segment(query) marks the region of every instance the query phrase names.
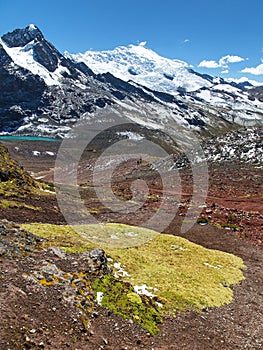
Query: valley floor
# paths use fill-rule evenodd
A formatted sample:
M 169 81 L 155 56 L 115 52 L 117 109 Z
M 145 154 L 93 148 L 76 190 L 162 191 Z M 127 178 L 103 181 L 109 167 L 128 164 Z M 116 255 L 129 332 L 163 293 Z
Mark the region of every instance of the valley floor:
M 234 299 L 231 304 L 218 308 L 207 309 L 202 314 L 190 311 L 175 318 L 165 318 L 158 334 L 152 337 L 138 326 L 98 306 L 89 332 L 85 332 L 77 320 L 75 324 L 70 324 L 69 320 L 72 316 L 59 301 L 58 294 L 46 291 L 41 294 L 35 289 L 30 289 L 20 276 L 27 271 L 36 269 L 39 261 L 44 260 L 53 262 L 56 258 L 52 252 L 36 252 L 38 259 L 27 257 L 20 259 L 1 258 L 1 285 L 0 294 L 2 298 L 0 328 L 4 331 L 0 341 L 0 348 L 4 350 L 21 348 L 22 343 L 25 348 L 40 349 L 114 349 L 195 350 L 263 349 L 263 293 L 262 289 L 263 277 L 262 267 L 263 263 L 263 236 L 262 227 L 263 223 L 262 204 L 262 169 L 251 165 L 226 163 L 219 165 L 209 165 L 209 189 L 206 205 L 203 209 L 201 216 L 210 222 L 204 227 L 196 223 L 188 233 L 182 234 L 179 229 L 191 196 L 191 173 L 186 168 L 181 174 L 183 193 L 177 215 L 163 232 L 182 236 L 193 242 L 206 247 L 234 254 L 242 258 L 247 268 L 244 272 L 246 279 L 234 287 Z M 19 223 L 37 222 L 61 224 L 66 222 L 58 208 L 55 195 L 46 192 L 44 196 L 34 195 L 25 198 L 0 196 L 1 201 L 7 201 L 5 207 L 0 207 L 0 219 L 6 219 Z M 148 176 L 150 195 L 142 209 L 125 218 L 119 213 L 112 213 L 95 198 L 93 187 L 87 186 L 89 179 L 89 173 L 82 173 L 81 195 L 89 211 L 101 221 L 124 222 L 131 225 L 140 225 L 141 221 L 155 212 L 159 204 L 158 197 L 162 192 L 159 180 L 150 176 L 142 165 L 140 174 Z M 51 181 L 55 157 L 44 153 L 47 149 L 44 143 L 29 143 L 25 142 L 20 144 L 8 143 L 10 153 L 38 178 Z M 115 194 L 123 199 L 130 199 L 129 185 L 133 178 L 127 179 L 124 169 L 121 173 L 117 173 L 113 185 Z M 41 157 L 33 159 L 27 155 L 36 150 L 43 152 Z M 52 144 L 49 150 L 55 154 L 57 145 Z M 8 201 L 15 201 L 22 205 L 8 205 Z

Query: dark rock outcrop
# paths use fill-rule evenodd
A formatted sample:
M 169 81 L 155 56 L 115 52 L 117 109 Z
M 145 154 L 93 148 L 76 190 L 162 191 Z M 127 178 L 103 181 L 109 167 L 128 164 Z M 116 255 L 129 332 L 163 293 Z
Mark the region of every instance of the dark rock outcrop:
M 25 28 L 21 29 L 16 29 L 13 31 L 3 35 L 2 40 L 10 47 L 20 47 L 24 46 L 33 40 L 40 40 L 40 41 L 44 39 L 44 37 L 40 30 L 34 25 L 30 25 Z
M 34 44 L 33 52 L 35 60 L 49 70 L 49 71 L 54 72 L 58 66 L 59 58 L 62 55 L 59 55 L 53 45 L 44 40 L 37 42 L 35 46 Z

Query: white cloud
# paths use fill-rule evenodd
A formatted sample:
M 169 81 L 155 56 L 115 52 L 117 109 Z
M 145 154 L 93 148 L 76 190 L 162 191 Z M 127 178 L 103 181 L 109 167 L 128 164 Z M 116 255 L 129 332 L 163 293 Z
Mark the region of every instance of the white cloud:
M 236 63 L 244 61 L 244 58 L 240 57 L 241 56 L 231 55 L 227 55 L 220 58 L 219 63 L 219 65 L 223 67 L 226 66 L 227 68 L 228 64 L 229 63 Z
M 229 70 L 227 69 L 224 70 L 223 71 L 222 69 L 221 74 L 225 74 L 229 73 Z
M 185 39 L 183 42 L 183 43 L 187 43 L 191 41 L 189 39 Z
M 203 60 L 203 61 L 199 63 L 198 67 L 213 68 L 224 68 L 225 72 L 223 73 L 229 73 L 225 71 L 227 71 L 229 67 L 229 63 L 236 63 L 244 61 L 245 59 L 239 56 L 235 55 L 228 55 L 221 57 L 217 63 L 215 60 Z
M 245 73 L 249 73 L 255 75 L 263 75 L 263 63 L 259 64 L 258 66 L 254 67 L 250 67 L 244 68 L 241 72 Z
M 217 68 L 221 67 L 216 61 L 212 60 L 204 60 L 200 62 L 198 66 L 198 67 L 213 68 Z

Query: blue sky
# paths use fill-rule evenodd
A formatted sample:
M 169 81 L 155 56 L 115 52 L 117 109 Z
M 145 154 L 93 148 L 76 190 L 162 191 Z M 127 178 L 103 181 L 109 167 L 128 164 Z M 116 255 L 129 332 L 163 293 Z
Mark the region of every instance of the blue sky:
M 47 39 L 51 42 L 62 52 L 66 50 L 72 53 L 83 52 L 89 49 L 98 50 L 112 49 L 121 45 L 135 44 L 144 41 L 148 42 L 146 46 L 163 56 L 183 60 L 192 65 L 195 70 L 213 75 L 219 75 L 225 78 L 231 77 L 236 78 L 245 77 L 263 82 L 263 28 L 262 24 L 263 0 L 188 0 L 129 0 L 38 0 L 0 0 L 0 35 L 17 28 L 21 28 L 31 23 L 35 24 L 40 28 Z

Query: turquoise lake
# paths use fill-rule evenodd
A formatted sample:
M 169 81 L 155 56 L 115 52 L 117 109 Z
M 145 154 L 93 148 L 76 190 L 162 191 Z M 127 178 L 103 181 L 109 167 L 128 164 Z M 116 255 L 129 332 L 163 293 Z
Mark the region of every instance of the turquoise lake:
M 12 140 L 30 141 L 43 141 L 56 142 L 60 141 L 59 139 L 43 137 L 33 136 L 17 136 L 13 135 L 13 136 L 2 135 L 2 137 L 0 134 L 0 140 L 7 140 L 5 141 Z

